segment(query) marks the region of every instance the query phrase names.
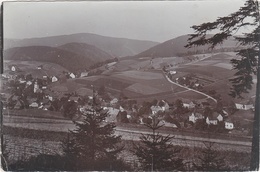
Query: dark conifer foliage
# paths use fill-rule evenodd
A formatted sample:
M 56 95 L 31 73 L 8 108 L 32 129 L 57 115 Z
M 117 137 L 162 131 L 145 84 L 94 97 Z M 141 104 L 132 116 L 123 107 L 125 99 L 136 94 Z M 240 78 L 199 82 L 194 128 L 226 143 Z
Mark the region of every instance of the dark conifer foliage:
M 100 170 L 100 163 L 101 161 L 109 166 L 107 168 L 112 168 L 112 170 L 116 170 L 111 167 L 111 164 L 116 164 L 117 160 L 117 154 L 123 149 L 122 145 L 120 148 L 119 144 L 121 140 L 121 136 L 114 135 L 114 128 L 116 127 L 114 123 L 106 123 L 105 118 L 107 117 L 108 113 L 101 108 L 95 104 L 95 99 L 92 106 L 85 106 L 85 108 L 81 109 L 80 112 L 84 120 L 79 121 L 75 121 L 76 129 L 70 132 L 68 139 L 63 143 L 63 149 L 65 157 L 68 157 L 68 161 L 74 162 L 71 167 L 69 164 L 68 170 L 76 170 L 72 168 L 76 168 L 78 170 Z M 111 170 L 103 167 L 101 170 Z
M 243 98 L 243 93 L 247 93 L 252 88 L 253 82 L 253 76 L 257 74 L 257 85 L 255 110 L 254 121 L 253 138 L 252 145 L 251 170 L 255 170 L 259 168 L 259 118 L 260 108 L 259 104 L 260 91 L 259 93 L 260 85 L 259 83 L 260 79 L 260 40 L 260 24 L 259 5 L 259 1 L 255 0 L 247 0 L 244 5 L 237 11 L 227 16 L 223 17 L 219 17 L 216 21 L 204 23 L 200 25 L 196 25 L 191 27 L 194 29 L 195 33 L 190 35 L 189 42 L 185 47 L 199 46 L 209 44 L 212 49 L 218 44 L 220 44 L 229 37 L 236 34 L 238 30 L 244 27 L 252 28 L 252 31 L 249 33 L 245 33 L 241 36 L 234 36 L 239 43 L 241 49 L 237 51 L 238 58 L 231 60 L 233 67 L 236 71 L 234 78 L 230 79 L 232 86 L 230 96 L 236 97 Z M 206 34 L 216 30 L 219 32 L 214 35 L 215 36 L 209 37 Z
M 183 161 L 182 159 L 178 158 L 178 154 L 180 153 L 181 149 L 177 147 L 174 147 L 171 143 L 171 139 L 172 141 L 173 137 L 169 135 L 165 136 L 162 135 L 157 132 L 158 129 L 162 127 L 162 125 L 159 125 L 159 121 L 154 117 L 153 116 L 152 124 L 145 124 L 148 128 L 152 130 L 152 134 L 146 134 L 145 136 L 143 133 L 139 140 L 141 140 L 139 144 L 134 144 L 134 148 L 133 152 L 138 158 L 142 165 L 142 170 L 155 171 L 165 171 L 180 170 L 184 170 L 184 166 Z
M 198 158 L 198 163 L 194 163 L 195 170 L 202 171 L 219 171 L 228 170 L 227 166 L 226 165 L 224 160 L 225 158 L 219 155 L 219 152 L 213 149 L 214 143 L 210 142 L 205 142 L 204 145 L 205 145 L 205 149 L 202 150 L 201 154 Z

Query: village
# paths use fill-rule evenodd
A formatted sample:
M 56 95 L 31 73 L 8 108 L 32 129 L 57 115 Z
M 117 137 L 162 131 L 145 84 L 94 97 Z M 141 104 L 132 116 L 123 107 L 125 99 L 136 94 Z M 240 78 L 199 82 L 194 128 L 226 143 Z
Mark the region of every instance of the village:
M 59 88 L 59 84 L 78 77 L 87 77 L 89 72 L 83 72 L 77 75 L 70 72 L 62 72 L 59 76 L 35 75 L 35 73 L 24 75 L 17 65 L 10 65 L 8 70 L 2 76 L 4 89 L 1 94 L 1 98 L 3 101 L 3 106 L 4 110 L 15 109 L 13 110 L 36 109 L 43 111 L 53 111 L 60 112 L 65 118 L 75 120 L 81 120 L 80 111 L 84 108 L 92 106 L 94 102 L 101 107 L 109 114 L 105 121 L 106 122 L 141 124 L 152 122 L 152 117 L 155 116 L 160 120 L 160 124 L 166 127 L 174 128 L 180 130 L 203 131 L 207 131 L 219 133 L 229 133 L 241 135 L 245 134 L 250 135 L 252 123 L 251 117 L 253 113 L 254 108 L 253 104 L 243 104 L 235 103 L 232 108 L 221 108 L 206 101 L 198 101 L 180 98 L 173 102 L 169 102 L 162 100 L 145 101 L 139 105 L 136 100 L 127 98 L 123 93 L 118 97 L 108 93 L 105 85 L 97 87 L 92 85 L 92 92 L 85 93 L 75 92 L 68 93 L 68 90 Z M 169 71 L 168 76 L 176 74 L 176 71 Z M 38 71 L 42 71 L 42 65 L 36 67 Z M 195 81 L 195 86 L 199 83 Z M 244 118 L 245 114 L 249 118 Z

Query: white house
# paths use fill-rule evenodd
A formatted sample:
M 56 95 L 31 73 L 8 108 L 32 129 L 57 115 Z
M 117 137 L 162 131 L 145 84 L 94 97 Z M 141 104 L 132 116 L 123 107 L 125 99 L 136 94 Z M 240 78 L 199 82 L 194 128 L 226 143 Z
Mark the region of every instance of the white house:
M 53 76 L 51 80 L 53 81 L 51 82 L 57 82 L 58 80 L 59 79 L 55 76 Z
M 37 108 L 38 107 L 38 103 L 36 102 L 34 102 L 30 104 L 29 107 Z
M 218 121 L 223 121 L 223 117 L 220 113 L 217 117 Z
M 170 74 L 173 75 L 177 73 L 176 71 L 170 71 Z
M 70 78 L 75 78 L 76 77 L 74 73 L 70 73 L 69 77 L 70 75 Z
M 34 93 L 39 92 L 40 92 L 39 86 L 37 82 L 38 81 L 35 81 L 34 86 L 34 91 L 33 89 Z
M 170 107 L 168 103 L 166 101 L 162 100 L 162 101 L 164 104 L 162 107 L 162 111 L 168 111 Z
M 119 99 L 115 98 L 111 100 L 110 103 L 112 105 L 116 104 L 118 101 L 118 100 Z
M 36 69 L 41 70 L 43 66 L 43 65 L 40 65 L 36 67 L 38 68 Z
M 234 123 L 229 119 L 231 118 L 229 118 L 225 120 L 225 129 L 231 130 L 234 129 Z
M 11 66 L 11 71 L 15 72 L 17 70 L 16 66 L 12 65 L 14 66 Z
M 202 114 L 198 113 L 192 113 L 189 117 L 189 121 L 193 122 L 194 123 L 197 121 L 195 120 L 202 119 L 204 118 Z
M 32 85 L 32 81 L 28 81 L 27 80 L 26 85 Z
M 186 103 L 188 102 L 183 102 L 183 107 L 191 109 L 191 108 L 195 108 L 196 105 L 191 101 L 192 102 Z
M 206 122 L 209 126 L 210 124 L 217 125 L 218 121 L 217 119 L 213 119 L 208 117 L 206 118 Z
M 164 111 L 162 107 L 158 106 L 151 106 L 151 108 L 150 108 L 152 112 L 152 116 L 153 115 L 159 112 L 160 111 Z
M 81 77 L 87 77 L 88 76 L 88 72 L 82 72 L 80 76 Z
M 235 103 L 236 109 L 245 110 L 253 109 L 254 107 L 254 105 L 252 104 L 245 104 Z

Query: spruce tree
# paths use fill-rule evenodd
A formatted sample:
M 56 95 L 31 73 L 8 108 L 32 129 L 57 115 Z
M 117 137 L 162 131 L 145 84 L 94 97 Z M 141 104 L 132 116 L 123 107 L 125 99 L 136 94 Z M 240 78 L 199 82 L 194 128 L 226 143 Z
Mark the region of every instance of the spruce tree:
M 237 11 L 229 15 L 224 17 L 219 17 L 215 22 L 209 22 L 198 25 L 192 26 L 196 34 L 191 34 L 188 40 L 190 42 L 185 46 L 188 47 L 197 46 L 209 44 L 212 49 L 217 45 L 221 43 L 230 37 L 235 35 L 240 28 L 245 27 L 252 28 L 252 31 L 248 33 L 245 33 L 241 36 L 235 36 L 235 38 L 241 46 L 242 44 L 241 49 L 237 51 L 239 58 L 231 60 L 234 69 L 237 70 L 234 77 L 230 80 L 232 84 L 230 96 L 242 98 L 244 93 L 248 93 L 248 90 L 252 89 L 253 81 L 253 75 L 257 75 L 255 113 L 254 117 L 252 146 L 251 153 L 251 160 L 250 169 L 255 170 L 259 169 L 259 121 L 260 105 L 259 107 L 260 91 L 259 93 L 260 85 L 259 83 L 260 79 L 260 35 L 260 26 L 259 3 L 257 0 L 247 0 L 244 5 Z M 216 31 L 217 29 L 217 33 L 212 36 L 207 36 L 207 32 Z
M 79 121 L 74 121 L 77 129 L 70 131 L 70 137 L 63 144 L 63 149 L 65 157 L 72 158 L 75 160 L 77 166 L 77 170 L 111 170 L 109 169 L 101 169 L 104 168 L 109 168 L 107 167 L 103 167 L 98 164 L 105 161 L 107 165 L 111 166 L 111 163 L 115 163 L 117 159 L 117 155 L 123 148 L 118 146 L 121 140 L 121 136 L 114 135 L 115 123 L 104 123 L 105 119 L 109 114 L 99 106 L 95 104 L 95 98 L 93 95 L 93 101 L 92 106 L 85 106 L 80 112 L 83 120 Z
M 224 160 L 225 158 L 220 156 L 218 152 L 217 151 L 213 149 L 214 143 L 212 142 L 204 142 L 205 147 L 206 148 L 201 151 L 201 155 L 198 158 L 199 161 L 198 162 L 193 164 L 195 168 L 194 170 L 203 171 L 219 171 L 228 170 L 227 166 L 226 165 Z
M 140 138 L 140 143 L 132 145 L 134 146 L 133 152 L 138 158 L 142 165 L 142 170 L 154 171 L 166 171 L 179 170 L 183 170 L 184 166 L 183 161 L 182 159 L 177 157 L 181 150 L 181 149 L 172 145 L 171 140 L 175 137 L 169 136 L 171 135 L 164 136 L 158 133 L 157 130 L 163 126 L 158 124 L 161 122 L 154 117 L 153 116 L 152 124 L 145 124 L 148 128 L 152 130 L 152 134 L 142 134 Z

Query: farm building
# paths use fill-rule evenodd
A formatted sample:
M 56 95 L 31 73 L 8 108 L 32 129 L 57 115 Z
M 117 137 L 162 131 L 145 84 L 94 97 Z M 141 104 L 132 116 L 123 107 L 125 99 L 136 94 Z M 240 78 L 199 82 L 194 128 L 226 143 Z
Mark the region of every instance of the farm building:
M 112 105 L 116 105 L 114 104 L 118 103 L 118 100 L 119 99 L 115 98 L 111 100 L 110 103 Z
M 154 115 L 160 111 L 164 111 L 162 107 L 158 106 L 151 106 L 151 110 L 153 115 Z
M 38 107 L 38 103 L 36 102 L 34 102 L 30 104 L 29 107 L 36 108 Z
M 189 121 L 193 122 L 194 123 L 197 121 L 195 120 L 201 119 L 205 118 L 204 117 L 202 114 L 194 112 L 192 112 L 192 113 L 189 117 Z
M 196 104 L 192 101 L 186 100 L 182 100 L 183 103 L 183 107 L 188 108 L 190 109 L 195 108 Z
M 70 78 L 76 78 L 76 75 L 73 73 L 71 73 L 69 74 Z
M 219 120 L 218 121 L 219 114 L 214 112 L 214 113 L 210 115 L 206 118 L 206 122 L 208 125 L 213 124 L 213 125 L 217 125 Z
M 59 79 L 55 76 L 54 75 L 51 79 L 52 82 L 57 82 L 58 80 Z
M 80 75 L 80 77 L 87 77 L 88 76 L 88 72 L 82 72 Z
M 232 121 L 230 119 L 226 119 L 225 122 L 225 129 L 231 130 L 234 129 L 234 125 Z
M 236 109 L 245 110 L 253 109 L 254 107 L 254 105 L 252 104 L 245 104 L 235 103 Z
M 38 68 L 36 69 L 41 70 L 43 66 L 43 65 L 40 65 L 36 67 Z

